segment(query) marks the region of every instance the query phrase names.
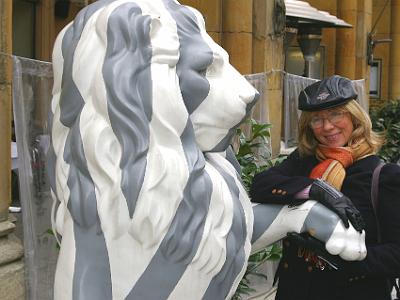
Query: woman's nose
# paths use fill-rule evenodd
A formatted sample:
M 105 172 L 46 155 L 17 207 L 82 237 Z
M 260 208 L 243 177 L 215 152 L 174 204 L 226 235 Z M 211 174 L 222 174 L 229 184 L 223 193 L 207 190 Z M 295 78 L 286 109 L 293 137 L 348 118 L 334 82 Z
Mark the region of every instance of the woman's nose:
M 323 129 L 325 130 L 329 130 L 333 128 L 334 126 L 335 125 L 328 120 L 330 119 L 324 118 L 323 121 Z

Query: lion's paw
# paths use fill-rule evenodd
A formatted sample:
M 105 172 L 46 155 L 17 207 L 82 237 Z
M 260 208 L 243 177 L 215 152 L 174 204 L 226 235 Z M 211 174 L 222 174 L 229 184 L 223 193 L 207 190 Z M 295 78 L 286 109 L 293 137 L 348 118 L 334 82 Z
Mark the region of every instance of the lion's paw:
M 363 260 L 367 254 L 367 250 L 365 244 L 365 233 L 364 229 L 361 233 L 355 230 L 353 226 L 350 224 L 349 228 L 345 228 L 344 224 L 340 221 L 336 226 L 331 236 L 326 243 L 325 247 L 328 252 L 333 255 L 339 255 L 343 259 L 348 261 Z

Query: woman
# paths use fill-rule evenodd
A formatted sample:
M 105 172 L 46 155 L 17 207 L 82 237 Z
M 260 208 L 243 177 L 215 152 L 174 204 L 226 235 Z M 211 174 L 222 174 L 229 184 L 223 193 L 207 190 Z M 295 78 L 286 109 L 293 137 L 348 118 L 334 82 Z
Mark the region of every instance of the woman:
M 299 122 L 299 146 L 281 165 L 271 168 L 255 176 L 251 192 L 252 202 L 295 204 L 310 198 L 321 202 L 337 213 L 345 223 L 350 221 L 357 230 L 366 229 L 367 258 L 359 262 L 349 262 L 337 259 L 340 263 L 338 270 L 332 267 L 309 247 L 295 239 L 285 239 L 283 243 L 283 256 L 277 274 L 279 281 L 276 300 L 296 299 L 343 300 L 369 299 L 373 300 L 390 299 L 390 288 L 389 279 L 400 275 L 400 167 L 394 164 L 386 164 L 381 170 L 379 182 L 379 208 L 378 213 L 382 242 L 377 244 L 377 227 L 371 203 L 371 181 L 373 172 L 381 160 L 375 155 L 382 143 L 382 138 L 373 132 L 369 117 L 355 100 L 357 95 L 348 79 L 338 76 L 334 76 L 312 84 L 299 95 L 299 108 L 302 112 Z M 359 219 L 360 214 L 366 225 Z

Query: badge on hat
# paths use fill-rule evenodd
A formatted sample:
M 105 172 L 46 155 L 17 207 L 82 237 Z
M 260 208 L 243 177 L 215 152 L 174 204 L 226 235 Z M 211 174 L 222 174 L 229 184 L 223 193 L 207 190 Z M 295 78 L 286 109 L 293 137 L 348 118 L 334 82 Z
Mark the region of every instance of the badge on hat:
M 330 95 L 330 94 L 326 92 L 322 92 L 324 93 L 319 94 L 317 98 L 317 100 L 323 101 L 323 100 L 327 99 Z

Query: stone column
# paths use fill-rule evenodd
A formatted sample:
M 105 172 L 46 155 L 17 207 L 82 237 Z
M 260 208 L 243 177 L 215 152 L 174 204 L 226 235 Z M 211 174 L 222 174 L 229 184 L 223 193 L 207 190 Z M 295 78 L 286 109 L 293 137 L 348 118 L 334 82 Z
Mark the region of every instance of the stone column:
M 179 3 L 190 6 L 195 8 L 201 12 L 205 20 L 206 25 L 206 29 L 208 33 L 214 40 L 216 42 L 221 45 L 222 20 L 222 0 L 183 0 Z
M 214 41 L 221 45 L 222 41 L 221 42 L 222 22 L 222 0 L 205 0 L 201 1 L 202 5 L 200 9 L 204 17 L 208 34 L 214 39 Z
M 358 20 L 357 24 L 356 43 L 355 42 L 356 48 L 356 54 L 355 79 L 365 79 L 365 83 L 367 96 L 369 96 L 369 89 L 370 67 L 367 62 L 367 45 L 368 41 L 367 39 L 368 35 L 371 31 L 372 27 L 372 9 L 373 5 L 372 0 L 358 0 L 357 20 Z
M 36 9 L 36 31 L 37 33 L 35 38 L 36 40 L 36 50 L 35 48 L 36 55 L 36 59 L 47 61 L 51 61 L 53 47 L 55 39 L 55 25 L 54 10 L 55 0 L 42 0 L 37 3 Z
M 231 63 L 241 74 L 248 74 L 252 73 L 252 16 L 253 8 L 252 6 L 253 0 L 223 0 L 222 5 L 223 12 L 222 23 L 222 46 L 229 54 Z
M 356 69 L 356 47 L 357 25 L 357 0 L 338 0 L 337 5 L 337 9 L 338 17 L 351 24 L 354 28 L 345 29 L 341 29 L 337 30 L 336 39 L 337 37 L 336 46 L 336 74 L 342 75 L 351 79 L 355 79 Z
M 0 159 L 2 166 L 0 170 L 0 291 L 1 299 L 24 299 L 24 266 L 21 260 L 23 253 L 23 249 L 20 242 L 12 233 L 14 231 L 15 225 L 9 219 L 8 209 L 11 197 L 11 151 L 10 147 L 11 137 L 11 93 L 12 61 L 10 55 L 12 52 L 12 1 L 0 1 L 0 52 L 5 54 L 0 54 L 0 135 L 4 141 L 0 145 Z
M 400 53 L 399 49 L 400 45 L 400 0 L 391 0 L 391 39 L 392 39 L 390 51 L 390 62 L 389 73 L 390 82 L 389 86 L 390 88 L 389 99 L 398 100 L 400 99 Z
M 272 155 L 275 156 L 280 153 L 280 146 L 282 127 L 283 99 L 283 90 L 282 71 L 284 67 L 283 36 L 274 32 L 274 1 L 257 0 L 253 0 L 253 10 L 254 14 L 253 31 L 253 73 L 266 72 L 266 85 L 264 98 L 258 101 L 263 101 L 267 108 L 268 115 L 264 118 L 270 122 L 273 126 L 271 130 L 271 137 Z
M 0 67 L 0 136 L 3 137 L 3 141 L 0 145 L 0 160 L 4 166 L 0 171 L 0 222 L 8 220 L 8 208 L 10 203 L 11 187 L 10 177 L 11 163 L 11 151 L 10 147 L 11 137 L 11 80 L 12 62 L 10 56 L 1 54 Z M 12 2 L 6 1 L 0 1 L 0 52 L 8 54 L 11 54 L 11 46 L 12 6 Z
M 377 58 L 382 60 L 381 69 L 381 83 L 380 90 L 381 88 L 380 98 L 370 101 L 370 107 L 377 106 L 384 99 L 388 99 L 390 90 L 389 89 L 389 84 L 390 74 L 389 76 L 390 60 L 389 62 L 390 57 L 391 43 L 380 43 L 375 45 L 373 49 L 373 57 Z M 391 30 L 391 12 L 390 3 L 379 1 L 373 1 L 373 16 L 372 23 L 375 27 L 373 33 L 374 31 L 374 39 L 378 40 L 382 39 L 386 39 L 390 38 Z M 376 23 L 378 16 L 380 16 L 380 20 Z
M 55 8 L 55 0 L 41 0 L 36 6 L 36 25 L 35 44 L 36 47 L 35 52 L 36 56 L 35 58 L 39 60 L 51 62 L 52 58 L 52 52 L 56 36 L 55 37 L 56 31 L 54 10 Z M 37 105 L 36 103 L 36 107 L 40 108 L 35 111 L 35 118 L 43 127 L 47 120 L 47 109 L 44 109 L 49 105 L 47 102 L 47 97 L 39 95 L 44 91 L 38 90 L 36 97 Z
M 338 0 L 337 5 L 338 17 L 353 25 L 353 28 L 345 29 L 338 29 L 336 34 L 337 38 L 336 45 L 336 73 L 351 79 L 366 79 L 366 86 L 368 91 L 369 83 L 370 69 L 367 63 L 367 38 L 368 34 L 371 30 L 372 16 L 372 0 L 354 0 L 350 1 L 346 0 Z

